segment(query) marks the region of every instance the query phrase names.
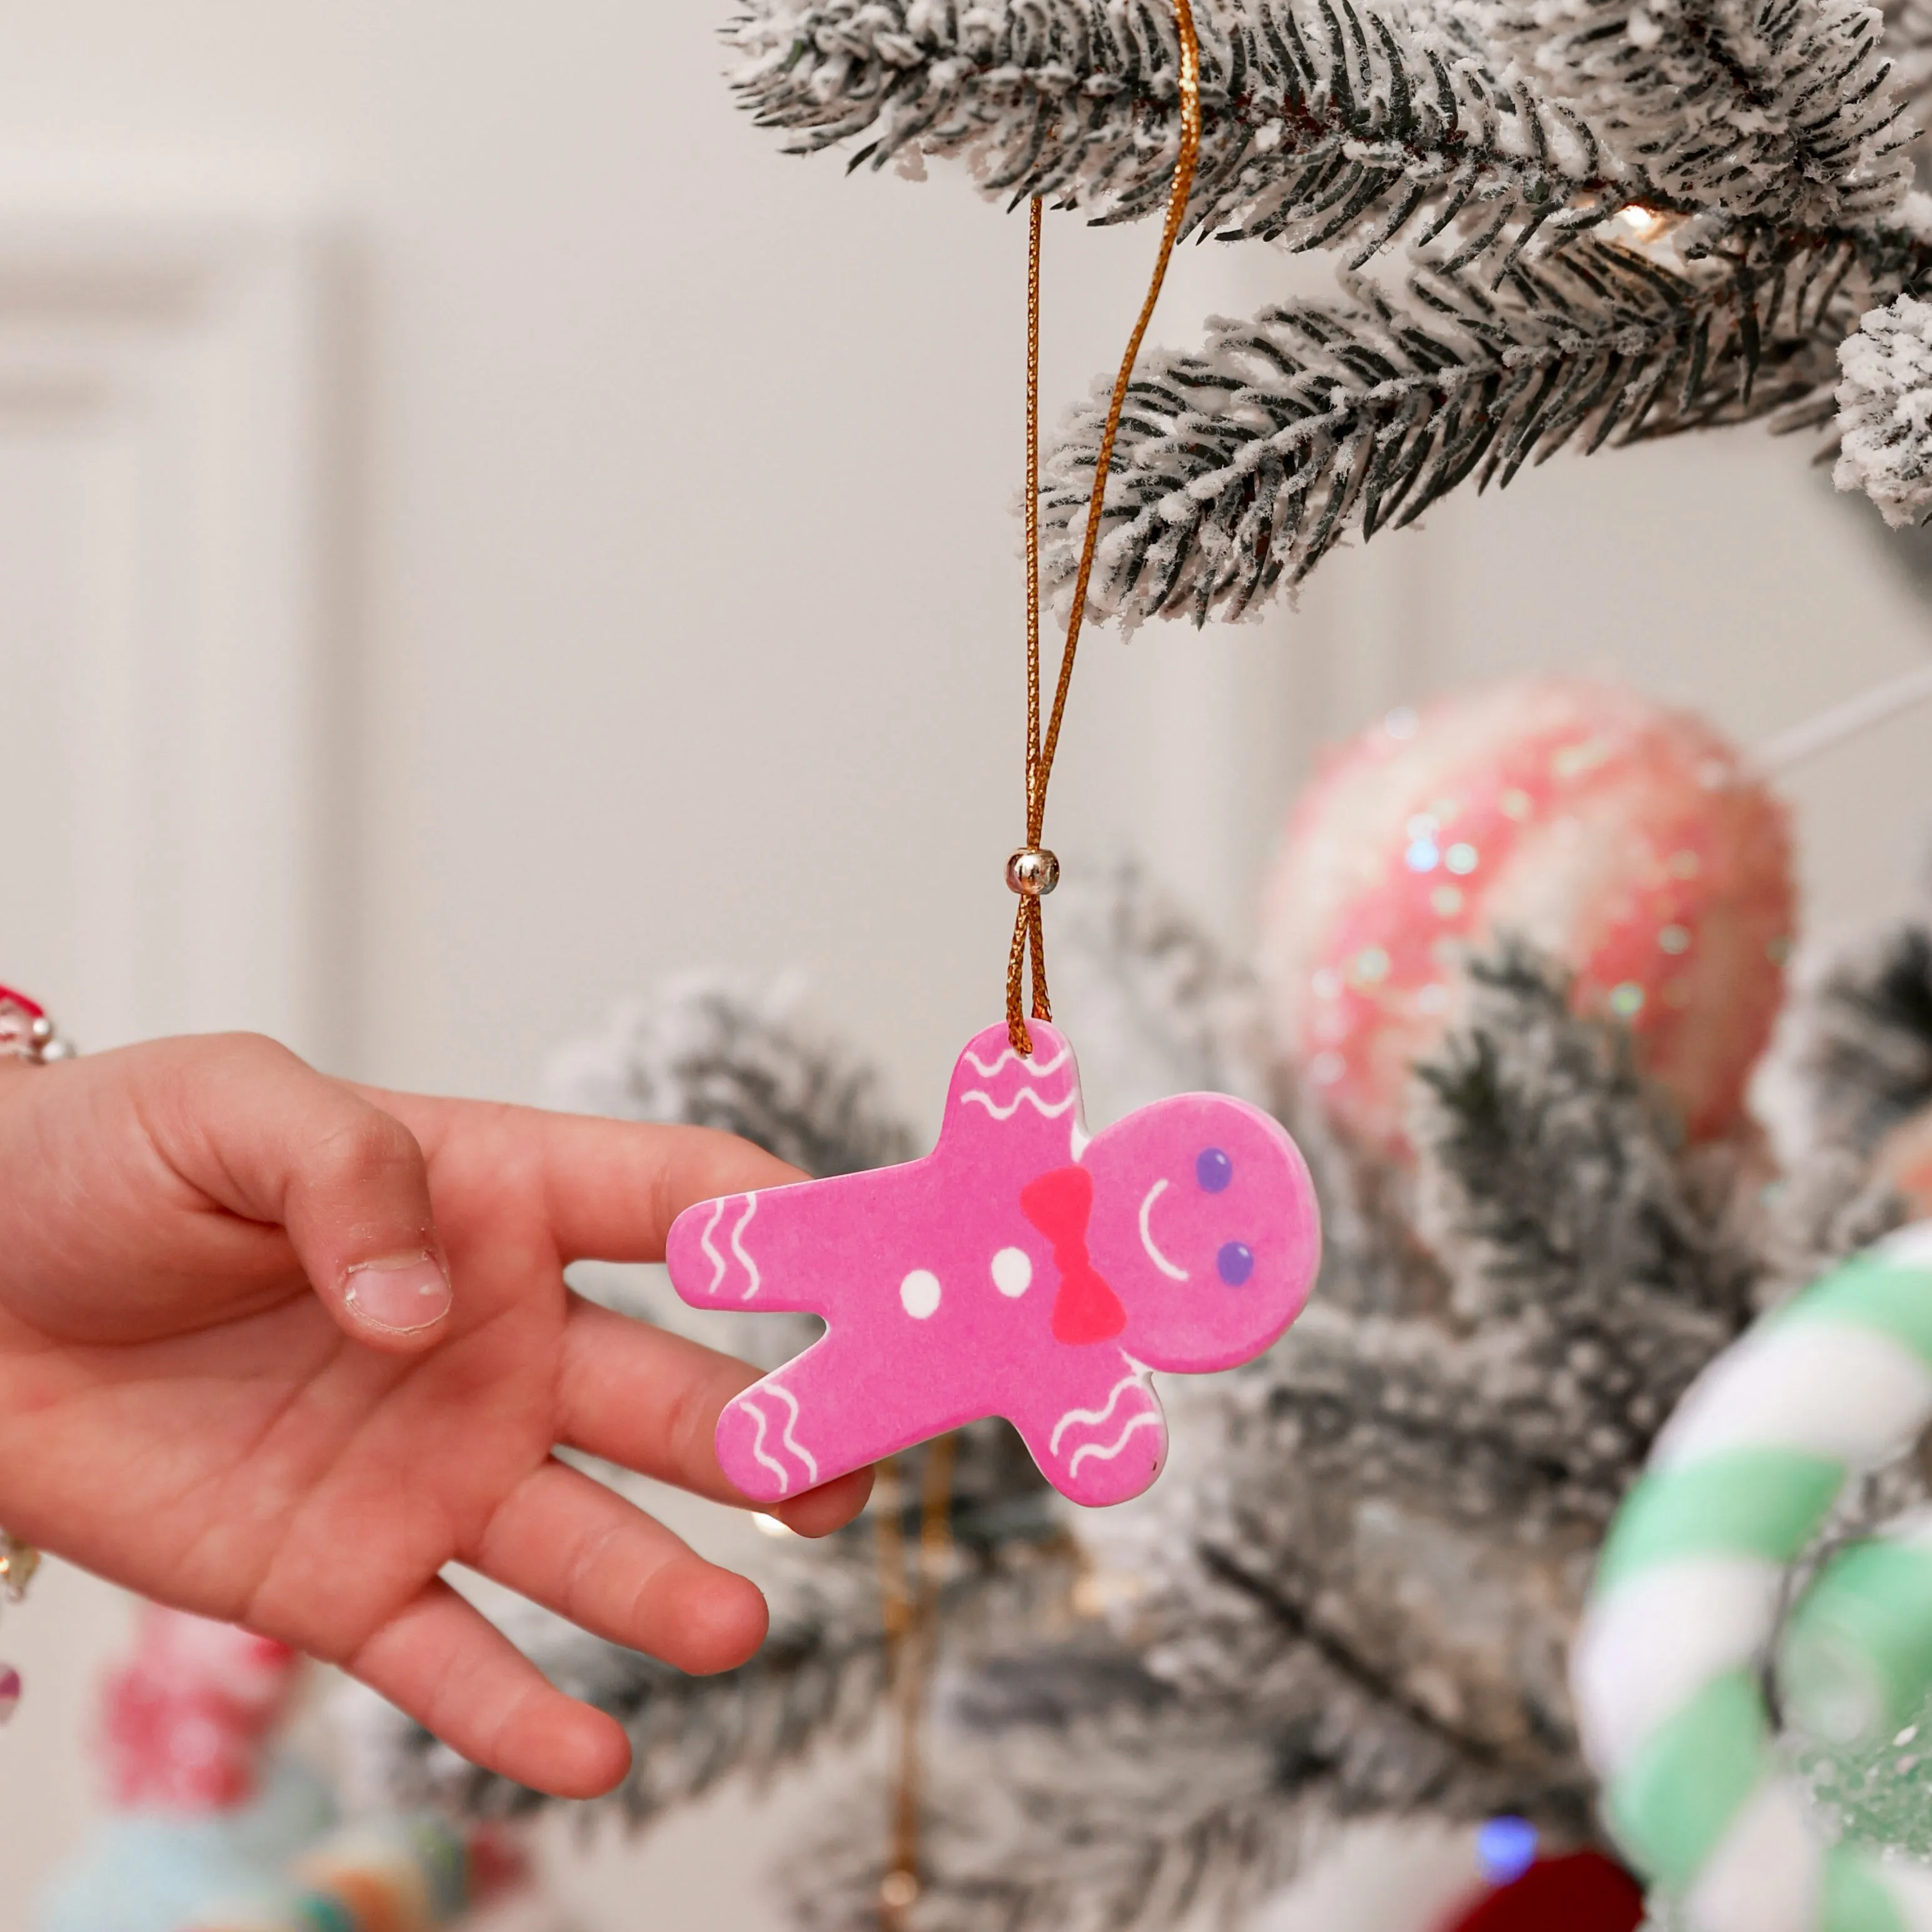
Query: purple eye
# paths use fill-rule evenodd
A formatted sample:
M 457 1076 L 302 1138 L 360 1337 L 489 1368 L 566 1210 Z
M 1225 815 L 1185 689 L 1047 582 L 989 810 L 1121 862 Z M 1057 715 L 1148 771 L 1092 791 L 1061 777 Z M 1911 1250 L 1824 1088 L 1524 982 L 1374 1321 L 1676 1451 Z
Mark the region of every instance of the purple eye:
M 1223 1282 L 1233 1288 L 1245 1286 L 1252 1274 L 1256 1259 L 1251 1249 L 1240 1242 L 1231 1242 L 1221 1247 L 1216 1258 L 1217 1270 Z
M 1214 1196 L 1223 1192 L 1232 1184 L 1233 1175 L 1232 1163 L 1227 1154 L 1221 1149 L 1211 1148 L 1202 1152 L 1197 1159 L 1196 1172 L 1198 1185 L 1204 1192 Z

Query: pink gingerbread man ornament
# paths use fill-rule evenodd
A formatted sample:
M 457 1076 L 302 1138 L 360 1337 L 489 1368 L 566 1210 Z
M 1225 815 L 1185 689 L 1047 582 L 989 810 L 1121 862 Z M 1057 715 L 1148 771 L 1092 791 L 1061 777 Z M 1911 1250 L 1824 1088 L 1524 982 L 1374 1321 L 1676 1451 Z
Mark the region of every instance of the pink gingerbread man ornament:
M 1073 1053 L 1057 1029 L 1035 1022 L 1030 1058 L 1013 1051 L 1004 1026 L 980 1034 L 957 1063 L 937 1150 L 909 1165 L 704 1202 L 681 1216 L 670 1232 L 667 1259 L 676 1292 L 694 1306 L 812 1312 L 829 1324 L 820 1340 L 727 1406 L 717 1430 L 724 1473 L 752 1500 L 774 1503 L 976 1419 L 1000 1414 L 1018 1429 L 1048 1480 L 1073 1502 L 1094 1507 L 1124 1502 L 1148 1488 L 1165 1461 L 1167 1431 L 1150 1371 L 1214 1372 L 1252 1359 L 1277 1340 L 1304 1306 L 1319 1262 L 1319 1220 L 1306 1163 L 1283 1128 L 1262 1111 L 1221 1095 L 1186 1095 L 1142 1108 L 1092 1138 L 1084 1131 Z

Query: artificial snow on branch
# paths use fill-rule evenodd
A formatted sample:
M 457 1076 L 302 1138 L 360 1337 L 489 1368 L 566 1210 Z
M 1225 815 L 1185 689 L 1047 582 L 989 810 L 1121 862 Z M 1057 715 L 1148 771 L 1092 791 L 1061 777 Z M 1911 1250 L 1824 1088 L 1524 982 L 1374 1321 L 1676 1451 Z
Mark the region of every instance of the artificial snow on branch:
M 1232 1925 L 1274 1874 L 1292 1870 L 1301 1848 L 1300 1803 L 1281 1780 L 1273 1746 L 1238 1706 L 1186 1705 L 1122 1652 L 1085 1635 L 992 1663 L 943 1702 L 934 1730 L 917 1924 L 920 1932 L 1170 1932 L 1182 1924 Z M 875 1932 L 885 1862 L 878 1820 L 886 1814 L 887 1793 L 868 1779 L 839 1796 L 782 1876 L 796 1932 Z M 1310 1748 L 1322 1752 L 1346 1748 L 1345 1711 L 1337 1706 L 1331 1730 Z
M 1932 513 L 1932 304 L 1903 294 L 1887 306 L 1871 310 L 1838 351 L 1844 378 L 1837 391 L 1842 439 L 1834 481 L 1840 490 L 1863 489 L 1894 529 L 1921 524 Z
M 1452 21 L 1432 22 L 1336 0 L 1257 0 L 1244 8 L 1219 1 L 1198 7 L 1204 139 L 1189 224 L 1304 248 L 1337 245 L 1360 261 L 1407 230 L 1424 242 L 1477 207 L 1486 227 L 1588 225 L 1623 205 L 1592 136 L 1574 113 L 1497 80 L 1478 44 Z M 792 132 L 801 151 L 859 141 L 852 165 L 962 158 L 994 197 L 1046 196 L 1106 222 L 1134 220 L 1165 207 L 1178 138 L 1176 33 L 1171 0 L 1035 0 L 989 8 L 954 0 L 760 0 L 730 29 L 730 42 L 746 58 L 736 85 L 760 124 Z
M 1493 47 L 1515 58 L 1550 95 L 1569 101 L 1632 175 L 1648 184 L 1652 206 L 1720 212 L 1738 220 L 1802 231 L 1870 227 L 1889 220 L 1910 184 L 1911 129 L 1902 100 L 1888 87 L 1877 12 L 1850 0 L 1463 0 L 1470 18 Z
M 1215 322 L 1199 352 L 1150 357 L 1132 388 L 1117 447 L 1090 610 L 1134 623 L 1152 615 L 1238 618 L 1304 577 L 1344 536 L 1408 524 L 1466 481 L 1505 486 L 1522 466 L 1574 442 L 1588 449 L 1744 416 L 1798 412 L 1819 398 L 1856 304 L 1846 283 L 1866 273 L 1849 242 L 1786 254 L 1767 247 L 1668 268 L 1641 250 L 1584 240 L 1535 266 L 1519 262 L 1493 291 L 1468 270 L 1420 270 L 1400 302 L 1370 283 L 1355 283 L 1348 307 L 1298 302 L 1265 311 L 1252 323 Z M 1099 391 L 1067 423 L 1042 482 L 1045 567 L 1063 587 L 1075 577 L 1105 403 Z
M 1792 1165 L 1839 1153 L 1867 1163 L 1894 1132 L 1932 1109 L 1932 925 L 1923 914 L 1909 917 L 1805 966 L 1805 983 L 1777 1055 L 1784 1131 Z
M 884 1106 L 876 1072 L 840 1045 L 822 1038 L 800 1020 L 795 988 L 756 988 L 732 982 L 692 980 L 670 985 L 658 1000 L 621 1008 L 603 1035 L 560 1050 L 547 1070 L 547 1097 L 556 1106 L 610 1117 L 706 1126 L 740 1136 L 818 1178 L 865 1170 L 910 1159 L 915 1149 L 910 1129 Z
M 1526 945 L 1507 942 L 1496 954 L 1468 960 L 1469 1019 L 1418 1072 L 1413 1131 L 1431 1155 L 1418 1218 L 1436 1250 L 1456 1259 L 1456 1313 L 1465 1321 L 1572 1322 L 1635 1334 L 1664 1331 L 1654 1307 L 1637 1312 L 1624 1298 L 1660 1296 L 1695 1322 L 1706 1316 L 1732 1330 L 1750 1318 L 1756 1257 L 1753 1245 L 1714 1208 L 1736 1184 L 1732 1162 L 1721 1156 L 1708 1181 L 1699 1179 L 1700 1159 L 1682 1147 L 1678 1115 L 1640 1073 L 1626 1030 L 1574 1014 L 1566 980 Z M 1623 1394 L 1666 1395 L 1675 1372 L 1652 1361 L 1635 1366 Z

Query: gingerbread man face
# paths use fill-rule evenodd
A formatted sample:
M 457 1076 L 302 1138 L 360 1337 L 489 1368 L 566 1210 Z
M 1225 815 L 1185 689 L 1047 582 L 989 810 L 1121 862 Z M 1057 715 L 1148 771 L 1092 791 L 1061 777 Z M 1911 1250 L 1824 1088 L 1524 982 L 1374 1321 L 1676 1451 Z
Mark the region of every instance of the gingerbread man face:
M 1152 1368 L 1188 1373 L 1220 1370 L 1252 1359 L 1269 1347 L 1301 1311 L 1318 1261 L 1318 1222 L 1309 1174 L 1298 1149 L 1277 1123 L 1258 1110 L 1224 1096 L 1194 1094 L 1164 1101 L 1138 1111 L 1096 1138 L 1081 1156 L 1095 1184 L 1088 1245 L 1100 1274 L 1113 1286 L 1126 1312 L 1119 1343 L 1128 1355 Z
M 1073 1500 L 1093 1504 L 1125 1500 L 1152 1482 L 1165 1455 L 1166 1428 L 1148 1371 L 1227 1368 L 1264 1351 L 1300 1310 L 1319 1261 L 1318 1221 L 1305 1163 L 1280 1124 L 1257 1110 L 1218 1095 L 1186 1096 L 1143 1109 L 1092 1139 L 1084 1132 L 1072 1050 L 1055 1029 L 1036 1024 L 1031 1057 L 1014 1052 L 1001 1027 L 970 1043 L 956 1070 L 939 1146 L 927 1158 L 897 1168 L 704 1203 L 679 1219 L 668 1246 L 673 1284 L 694 1306 L 813 1312 L 829 1324 L 822 1340 L 728 1406 L 717 1431 L 720 1463 L 748 1497 L 776 1502 L 973 1420 L 1003 1415 L 1018 1428 L 1048 1479 Z

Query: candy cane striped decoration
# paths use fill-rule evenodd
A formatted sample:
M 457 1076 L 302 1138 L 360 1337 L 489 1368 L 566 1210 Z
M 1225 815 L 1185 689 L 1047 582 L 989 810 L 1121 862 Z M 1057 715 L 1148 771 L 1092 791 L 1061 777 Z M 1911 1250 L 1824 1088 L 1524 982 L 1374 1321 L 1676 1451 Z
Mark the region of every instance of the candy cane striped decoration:
M 1660 1438 L 1648 1470 L 1628 1498 L 1607 1539 L 1571 1670 L 1586 1752 L 1604 1784 L 1606 1821 L 1626 1856 L 1674 1906 L 1687 1932 L 1932 1932 L 1932 1868 L 1827 1844 L 1797 1782 L 1780 1764 L 1762 1679 L 1789 1567 L 1814 1540 L 1850 1480 L 1911 1443 L 1932 1419 L 1932 1224 L 1921 1224 L 1852 1261 L 1759 1325 L 1706 1370 Z M 1781 1698 L 1798 1727 L 1833 1744 L 1868 1744 L 1898 1729 L 1932 1692 L 1932 1522 L 1921 1517 L 1838 1555 L 1789 1618 L 1778 1660 Z

